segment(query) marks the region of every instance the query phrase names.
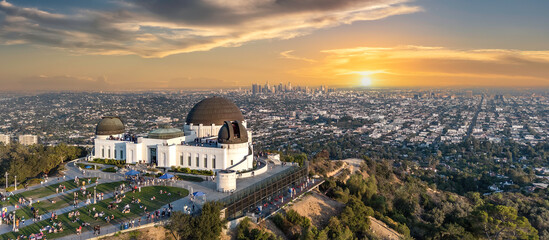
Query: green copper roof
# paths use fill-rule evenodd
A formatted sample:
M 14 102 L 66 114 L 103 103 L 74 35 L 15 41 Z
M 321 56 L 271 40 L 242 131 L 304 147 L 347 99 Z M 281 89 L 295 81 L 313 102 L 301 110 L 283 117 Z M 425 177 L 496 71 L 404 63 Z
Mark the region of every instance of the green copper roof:
M 181 129 L 175 128 L 159 128 L 149 132 L 148 136 L 149 138 L 158 139 L 170 139 L 184 136 L 184 134 Z

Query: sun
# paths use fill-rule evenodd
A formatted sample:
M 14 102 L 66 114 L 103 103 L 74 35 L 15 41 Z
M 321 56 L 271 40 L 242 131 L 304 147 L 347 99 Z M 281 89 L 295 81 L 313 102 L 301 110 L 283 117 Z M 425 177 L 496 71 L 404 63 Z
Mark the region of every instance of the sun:
M 361 85 L 367 87 L 367 86 L 371 86 L 372 84 L 372 80 L 370 76 L 363 76 L 361 79 Z

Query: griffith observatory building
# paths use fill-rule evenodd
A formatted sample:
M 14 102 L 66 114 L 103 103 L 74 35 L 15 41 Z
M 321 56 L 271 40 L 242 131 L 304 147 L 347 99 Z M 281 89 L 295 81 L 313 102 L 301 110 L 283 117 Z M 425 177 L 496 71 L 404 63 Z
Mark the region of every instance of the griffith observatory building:
M 253 168 L 253 157 L 252 134 L 247 128 L 247 124 L 239 108 L 231 101 L 222 97 L 211 97 L 198 102 L 190 111 L 186 118 L 186 122 L 182 129 L 176 128 L 160 128 L 150 131 L 146 136 L 140 137 L 126 133 L 123 121 L 117 117 L 103 117 L 96 127 L 96 135 L 94 141 L 93 157 L 120 160 L 124 160 L 128 163 L 142 163 L 151 164 L 160 167 L 169 168 L 173 166 L 193 169 L 218 171 L 223 170 L 245 171 Z

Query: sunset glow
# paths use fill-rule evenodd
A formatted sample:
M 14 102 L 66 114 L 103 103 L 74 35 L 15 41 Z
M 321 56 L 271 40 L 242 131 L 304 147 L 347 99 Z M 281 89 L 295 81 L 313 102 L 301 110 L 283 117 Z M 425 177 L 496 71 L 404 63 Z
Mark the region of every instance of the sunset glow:
M 372 80 L 370 76 L 363 76 L 361 79 L 361 85 L 367 87 L 372 85 Z
M 431 86 L 436 87 L 545 87 L 549 86 L 549 34 L 544 23 L 549 22 L 549 17 L 543 9 L 549 9 L 549 1 L 537 1 L 525 5 L 515 1 L 491 1 L 476 3 L 478 9 L 471 11 L 471 5 L 459 0 L 437 1 L 380 0 L 350 1 L 237 1 L 230 4 L 220 1 L 193 1 L 193 5 L 169 1 L 98 1 L 93 4 L 77 1 L 66 4 L 42 1 L 5 1 L 0 1 L 0 83 L 5 91 L 20 90 L 107 90 L 188 89 L 249 87 L 252 83 L 278 82 L 291 82 L 295 85 L 346 87 L 364 86 L 395 87 Z M 500 13 L 509 11 L 527 13 L 514 15 Z M 364 71 L 373 72 L 375 76 L 359 73 Z M 478 21 L 474 19 L 488 19 L 491 21 Z

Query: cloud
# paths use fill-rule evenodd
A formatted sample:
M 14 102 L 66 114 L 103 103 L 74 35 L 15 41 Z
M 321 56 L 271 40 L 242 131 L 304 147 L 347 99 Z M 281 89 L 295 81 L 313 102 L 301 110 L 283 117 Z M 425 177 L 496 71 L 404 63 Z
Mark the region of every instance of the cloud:
M 234 47 L 253 41 L 267 39 L 286 39 L 308 34 L 317 29 L 326 28 L 361 21 L 382 19 L 390 16 L 418 12 L 422 8 L 408 4 L 408 0 L 235 0 L 231 1 L 213 0 L 136 0 L 132 1 L 119 2 L 113 6 L 117 10 L 89 10 L 81 9 L 68 13 L 55 13 L 33 8 L 17 6 L 6 1 L 0 2 L 0 29 L 0 44 L 19 44 L 23 43 L 65 49 L 78 54 L 126 55 L 133 54 L 145 57 L 162 57 L 173 54 L 197 51 L 204 51 L 219 47 Z
M 398 46 L 382 48 L 364 47 L 326 50 L 322 51 L 327 56 L 312 66 L 295 70 L 291 72 L 301 77 L 322 78 L 345 82 L 353 84 L 353 79 L 358 78 L 358 75 L 373 75 L 379 86 L 549 86 L 549 51 L 524 51 L 512 49 L 454 49 L 442 47 L 418 46 Z
M 287 51 L 281 52 L 280 54 L 283 58 L 297 60 L 309 62 L 316 62 L 316 60 L 311 59 L 307 58 L 299 57 L 291 54 L 295 51 L 293 50 L 289 50 Z

